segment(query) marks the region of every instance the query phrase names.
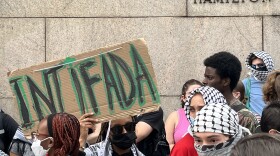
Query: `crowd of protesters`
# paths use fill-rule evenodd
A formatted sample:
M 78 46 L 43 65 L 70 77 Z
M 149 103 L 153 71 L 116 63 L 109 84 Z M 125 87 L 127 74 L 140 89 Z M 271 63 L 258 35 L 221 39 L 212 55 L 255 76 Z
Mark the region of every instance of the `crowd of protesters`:
M 95 117 L 93 113 L 86 113 L 78 119 L 75 116 L 68 113 L 62 113 L 50 114 L 40 121 L 36 132 L 32 132 L 31 138 L 27 139 L 24 135 L 21 128 L 12 117 L 2 111 L 0 113 L 0 155 L 23 156 L 140 156 L 197 156 L 261 156 L 266 155 L 275 156 L 280 154 L 280 123 L 279 119 L 280 115 L 280 71 L 274 69 L 274 63 L 272 58 L 269 53 L 263 51 L 253 52 L 248 55 L 245 62 L 246 66 L 250 71 L 247 77 L 242 80 L 240 77 L 242 69 L 241 61 L 231 53 L 222 51 L 214 54 L 206 58 L 202 63 L 205 67 L 204 78 L 202 82 L 194 79 L 187 80 L 182 89 L 182 93 L 180 97 L 182 107 L 168 115 L 167 119 L 164 123 L 163 118 L 164 111 L 161 108 L 157 111 L 122 118 L 102 123 Z

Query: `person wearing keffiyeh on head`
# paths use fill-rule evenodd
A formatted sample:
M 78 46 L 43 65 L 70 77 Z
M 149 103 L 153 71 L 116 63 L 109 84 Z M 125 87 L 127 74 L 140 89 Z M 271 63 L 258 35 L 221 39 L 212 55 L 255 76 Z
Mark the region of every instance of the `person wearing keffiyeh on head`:
M 196 113 L 201 110 L 204 106 L 213 103 L 226 103 L 226 100 L 222 94 L 216 89 L 212 87 L 206 86 L 202 86 L 192 91 L 188 97 L 187 97 L 184 108 L 186 115 L 186 116 L 190 123 L 190 125 L 193 125 L 194 118 L 196 117 Z M 171 156 L 183 155 L 186 156 L 196 156 L 197 154 L 196 150 L 194 148 L 194 140 L 192 136 L 188 133 L 177 143 L 176 143 L 172 151 L 171 152 Z
M 253 134 L 260 131 L 259 123 L 255 115 L 249 110 L 246 107 L 239 99 L 235 98 L 232 93 L 238 82 L 239 81 L 242 68 L 241 67 L 241 63 L 237 57 L 232 54 L 228 52 L 222 51 L 210 56 L 204 60 L 205 70 L 203 83 L 208 86 L 214 87 L 222 93 L 226 99 L 228 105 L 238 113 L 239 119 L 239 124 L 249 129 Z
M 262 51 L 260 51 L 256 52 L 250 53 L 246 59 L 245 65 L 250 71 L 250 77 L 247 78 L 242 81 L 243 84 L 245 89 L 245 96 L 247 99 L 246 105 L 252 112 L 261 116 L 261 114 L 265 105 L 263 98 L 262 87 L 264 84 L 267 78 L 268 74 L 274 70 L 274 63 L 271 56 L 266 52 Z
M 199 156 L 229 156 L 234 145 L 243 137 L 247 135 L 250 135 L 250 131 L 246 128 L 239 125 L 239 121 L 237 113 L 229 107 L 227 103 L 212 103 L 204 106 L 197 114 L 193 124 L 191 127 L 191 133 L 195 140 L 194 146 Z
M 216 89 L 212 87 L 206 86 L 202 86 L 192 91 L 188 97 L 186 101 L 184 109 L 185 109 L 186 116 L 192 125 L 197 112 L 200 111 L 201 108 L 211 103 L 226 103 L 226 100 L 222 94 Z
M 145 155 L 141 152 L 139 150 L 136 146 L 136 138 L 137 138 L 135 130 L 136 125 L 135 118 L 130 116 L 127 117 L 119 118 L 112 121 L 106 122 L 102 124 L 101 132 L 100 137 L 100 142 L 93 144 L 86 148 L 85 148 L 84 152 L 86 153 L 86 156 L 143 156 Z M 80 141 L 81 139 L 84 145 L 85 142 L 87 137 L 83 135 L 85 137 L 80 137 Z

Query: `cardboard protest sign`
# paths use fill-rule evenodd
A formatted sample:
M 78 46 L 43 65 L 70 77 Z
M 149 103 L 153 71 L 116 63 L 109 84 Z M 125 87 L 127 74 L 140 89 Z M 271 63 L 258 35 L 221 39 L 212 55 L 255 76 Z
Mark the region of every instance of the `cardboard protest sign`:
M 147 45 L 143 39 L 136 40 L 117 45 L 102 48 L 89 52 L 69 57 L 65 59 L 49 62 L 23 69 L 18 70 L 8 73 L 10 85 L 16 100 L 15 108 L 18 108 L 21 121 L 21 125 L 26 132 L 33 130 L 37 127 L 37 123 L 46 116 L 51 113 L 66 112 L 73 114 L 78 117 L 87 112 L 93 112 L 99 119 L 103 121 L 129 115 L 134 115 L 158 109 L 160 101 L 160 99 L 156 84 L 155 76 L 150 58 L 148 52 Z

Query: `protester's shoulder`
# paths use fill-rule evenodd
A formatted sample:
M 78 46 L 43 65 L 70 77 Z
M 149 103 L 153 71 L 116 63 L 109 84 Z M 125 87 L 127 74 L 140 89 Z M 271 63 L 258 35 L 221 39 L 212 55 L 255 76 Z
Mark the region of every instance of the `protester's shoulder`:
M 98 156 L 101 150 L 107 150 L 105 149 L 101 149 L 103 148 L 102 143 L 103 142 L 98 142 L 100 143 L 95 143 L 95 144 L 88 146 L 90 147 L 85 148 L 84 152 L 86 155 L 87 156 Z
M 244 107 L 237 112 L 239 117 L 239 124 L 242 126 L 248 128 L 253 134 L 256 130 L 258 126 L 259 128 L 259 123 L 255 115 L 249 110 L 244 106 Z M 239 105 L 244 105 L 241 101 L 234 103 L 236 105 L 234 106 Z
M 252 77 L 248 75 L 247 77 L 242 80 L 242 83 L 245 84 L 249 81 L 247 80 L 251 80 Z
M 237 112 L 243 115 L 244 117 L 248 117 L 254 119 L 255 121 L 256 117 L 251 111 L 246 108 L 244 108 L 239 111 Z
M 18 127 L 18 124 L 17 123 L 10 115 L 5 113 L 1 110 L 0 113 L 0 120 L 5 121 L 4 123 L 8 123 L 6 125 L 9 127 L 14 129 L 15 131 Z
M 244 109 L 241 109 L 238 113 L 242 115 L 242 117 L 250 118 L 252 121 L 257 121 L 257 119 L 255 115 L 249 110 L 246 108 L 242 108 Z
M 240 109 L 237 113 L 242 115 L 242 117 L 245 117 L 250 118 L 255 121 L 256 120 L 256 116 L 249 110 L 246 108 L 246 107 L 241 101 L 237 100 L 233 105 L 234 106 L 230 106 L 233 107 L 231 108 L 240 106 L 244 107 Z
M 31 144 L 24 141 L 18 139 L 14 139 L 11 144 L 10 148 L 10 152 L 14 153 L 15 154 L 19 155 L 34 156 L 34 154 L 31 149 Z
M 243 85 L 245 86 L 246 82 L 247 82 L 248 78 L 246 78 L 242 80 Z
M 171 152 L 171 156 L 184 155 L 189 155 L 196 156 L 197 154 L 197 153 L 193 145 L 194 144 L 194 140 L 192 136 L 189 134 L 188 134 L 182 138 L 178 143 L 176 143 Z
M 179 116 L 179 110 L 175 111 L 174 111 L 169 114 L 166 120 L 166 122 L 172 122 L 173 123 L 178 120 Z
M 145 121 L 143 122 L 147 121 L 149 122 L 156 121 L 156 122 L 163 119 L 163 112 L 162 108 L 159 108 L 159 110 L 147 113 L 140 115 L 137 117 L 136 118 L 137 122 L 141 121 Z

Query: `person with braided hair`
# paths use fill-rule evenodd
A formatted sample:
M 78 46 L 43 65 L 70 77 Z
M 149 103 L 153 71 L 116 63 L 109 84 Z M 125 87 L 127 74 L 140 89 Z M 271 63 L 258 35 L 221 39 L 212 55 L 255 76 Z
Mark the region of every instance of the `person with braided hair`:
M 35 155 L 36 156 L 74 156 L 85 155 L 85 153 L 79 150 L 80 146 L 79 140 L 80 134 L 80 124 L 78 119 L 73 115 L 66 113 L 55 113 L 57 114 L 52 114 L 46 117 L 40 121 L 36 135 L 36 139 L 32 144 L 31 148 Z

